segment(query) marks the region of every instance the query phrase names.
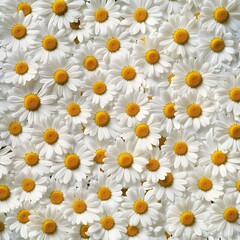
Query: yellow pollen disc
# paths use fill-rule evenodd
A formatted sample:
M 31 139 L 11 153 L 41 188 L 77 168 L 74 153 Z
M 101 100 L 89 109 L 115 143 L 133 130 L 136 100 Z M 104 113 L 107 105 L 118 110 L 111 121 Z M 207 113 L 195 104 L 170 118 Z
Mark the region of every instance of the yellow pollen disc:
M 89 225 L 81 225 L 80 228 L 80 236 L 83 238 L 87 239 L 90 237 L 85 233 L 88 231 Z
M 141 108 L 137 105 L 139 104 L 133 103 L 129 103 L 126 108 L 126 112 L 129 116 L 133 117 L 137 115 L 139 113 L 140 109 Z
M 39 162 L 39 158 L 38 154 L 37 154 L 33 152 L 28 152 L 30 153 L 26 153 L 24 159 L 27 165 L 32 166 L 34 166 L 38 164 Z
M 31 7 L 28 3 L 22 2 L 18 5 L 17 10 L 18 12 L 22 10 L 25 16 L 29 15 L 32 11 L 32 8 Z
M 52 234 L 57 231 L 57 226 L 56 222 L 50 219 L 46 219 L 43 223 L 42 225 L 42 229 L 44 233 L 48 234 Z
M 104 111 L 100 111 L 96 113 L 95 118 L 95 122 L 99 127 L 103 127 L 107 126 L 110 121 L 110 117 L 108 113 Z
M 148 63 L 153 65 L 154 64 L 158 63 L 159 59 L 160 59 L 160 55 L 159 55 L 158 51 L 155 50 L 155 49 L 152 49 L 148 50 L 145 54 L 145 58 Z
M 22 223 L 26 223 L 29 222 L 29 216 L 31 215 L 29 211 L 25 209 L 23 209 L 19 211 L 17 215 L 17 217 L 18 221 Z
M 74 30 L 78 30 L 80 27 L 80 21 L 76 22 L 72 22 L 70 23 L 70 27 Z
M 57 39 L 55 37 L 51 36 L 47 36 L 43 38 L 42 43 L 43 48 L 48 51 L 53 51 L 57 48 L 58 44 Z
M 17 39 L 21 39 L 25 37 L 27 35 L 27 31 L 26 27 L 21 24 L 18 24 L 14 26 L 11 31 L 13 37 Z
M 193 213 L 188 211 L 184 212 L 183 212 L 180 217 L 180 219 L 181 223 L 185 226 L 189 226 L 193 225 L 195 221 L 195 217 Z
M 211 179 L 204 177 L 203 177 L 199 179 L 198 182 L 198 186 L 200 190 L 205 191 L 209 191 L 212 187 L 212 183 Z
M 24 106 L 27 110 L 31 111 L 35 111 L 38 110 L 39 106 L 40 108 L 41 103 L 40 99 L 37 94 L 29 94 L 25 96 L 24 99 Z
M 121 166 L 123 168 L 130 168 L 132 166 L 133 162 L 133 156 L 129 153 L 125 152 L 127 153 L 121 153 L 118 157 L 118 162 L 119 166 Z
M 213 38 L 211 41 L 210 46 L 211 50 L 218 53 L 219 52 L 220 52 L 225 48 L 225 44 L 224 41 L 220 38 Z
M 236 183 L 236 187 L 237 191 L 239 191 L 240 193 L 240 181 L 239 179 Z
M 229 18 L 229 13 L 225 8 L 221 7 L 220 7 L 216 9 L 215 9 L 214 13 L 214 17 L 215 21 L 219 22 L 220 23 L 225 23 Z
M 57 141 L 59 137 L 59 136 L 56 130 L 50 128 L 48 129 L 44 132 L 44 139 L 47 143 L 51 145 L 57 142 Z
M 147 124 L 141 124 L 137 125 L 137 126 L 135 130 L 136 136 L 140 138 L 144 138 L 148 136 L 150 132 L 149 127 Z
M 189 39 L 189 34 L 187 30 L 183 29 L 179 29 L 175 31 L 173 35 L 173 38 L 176 43 L 180 45 L 183 45 L 187 43 Z
M 137 226 L 132 226 L 128 225 L 127 228 L 127 235 L 131 237 L 136 236 L 139 232 L 139 230 Z
M 145 22 L 148 17 L 148 13 L 146 9 L 140 8 L 139 8 L 135 10 L 134 14 L 134 18 L 137 22 L 142 23 L 140 22 Z
M 177 142 L 174 144 L 174 150 L 177 155 L 185 155 L 188 151 L 188 147 L 186 143 L 181 141 Z
M 0 222 L 0 232 L 4 231 L 5 227 L 4 223 L 1 221 Z
M 111 195 L 111 191 L 108 187 L 102 186 L 104 187 L 100 187 L 97 194 L 98 194 L 98 198 L 103 201 L 106 200 L 110 199 Z
M 18 122 L 12 122 L 9 126 L 8 131 L 9 129 L 10 134 L 14 136 L 18 136 L 22 131 L 22 125 Z
M 133 208 L 136 213 L 141 214 L 145 214 L 143 213 L 147 212 L 148 208 L 148 204 L 143 200 L 138 200 L 134 202 L 134 204 Z
M 109 52 L 115 52 L 119 50 L 120 48 L 120 42 L 119 40 L 115 38 L 112 38 L 108 40 L 106 45 Z
M 159 169 L 160 165 L 158 160 L 156 159 L 149 159 L 149 161 L 147 165 L 146 166 L 149 171 L 155 171 Z
M 166 138 L 162 136 L 159 140 L 159 145 L 160 147 L 163 146 L 166 140 Z
M 11 192 L 10 194 L 10 190 L 8 186 L 4 185 L 0 185 L 0 201 L 2 201 L 7 200 L 10 196 Z
M 187 75 L 185 80 L 187 85 L 192 88 L 196 88 L 201 85 L 203 78 L 202 80 L 202 76 L 199 72 L 195 71 L 191 71 L 193 72 L 189 72 Z
M 174 107 L 175 105 L 175 103 L 169 103 L 165 105 L 163 110 L 164 114 L 166 117 L 171 119 L 175 117 L 175 113 L 176 111 Z
M 83 64 L 85 68 L 89 71 L 93 71 L 98 67 L 98 63 L 97 59 L 93 56 L 90 56 L 86 57 Z
M 62 203 L 64 199 L 64 196 L 62 192 L 58 190 L 54 190 L 56 191 L 51 192 L 50 197 L 50 201 L 54 204 L 58 205 Z
M 236 139 L 240 139 L 240 125 L 236 124 L 234 124 L 230 126 L 229 130 L 229 134 L 232 138 L 238 140 Z
M 197 18 L 195 19 L 198 19 L 200 15 L 200 12 L 198 12 L 193 15 Z
M 54 79 L 57 84 L 62 85 L 66 84 L 68 81 L 69 77 L 68 73 L 64 70 L 57 70 L 54 74 Z
M 107 216 L 101 219 L 101 223 L 102 227 L 106 230 L 109 230 L 113 228 L 115 224 L 115 223 L 114 219 L 110 216 Z
M 216 151 L 211 155 L 211 159 L 214 164 L 220 166 L 218 165 L 225 164 L 227 161 L 227 155 L 221 151 Z
M 23 190 L 25 190 L 27 192 L 31 192 L 35 187 L 35 183 L 33 179 L 27 178 L 22 181 L 22 186 Z
M 240 88 L 234 88 L 230 90 L 229 95 L 230 99 L 235 102 L 240 102 Z
M 134 68 L 130 66 L 127 66 L 123 68 L 121 72 L 121 76 L 126 80 L 128 81 L 133 80 L 136 76 L 136 72 Z
M 61 16 L 59 15 L 63 15 L 67 12 L 68 8 L 68 7 L 64 0 L 55 0 L 55 1 L 52 5 L 52 9 L 55 14 Z
M 238 218 L 238 214 L 239 214 L 237 209 L 234 207 L 229 207 L 225 209 L 224 214 L 223 214 L 226 221 L 231 222 L 235 222 Z
M 200 116 L 201 116 L 202 112 L 201 106 L 198 104 L 192 103 L 194 104 L 190 104 L 187 108 L 187 114 L 192 118 L 196 118 Z
M 73 117 L 78 116 L 80 114 L 81 110 L 80 106 L 78 106 L 80 105 L 76 103 L 72 103 L 68 105 L 67 110 L 70 116 L 71 115 Z
M 100 9 L 96 10 L 95 15 L 95 19 L 96 21 L 101 23 L 106 21 L 108 18 L 108 12 L 107 10 L 103 8 L 98 8 Z
M 98 149 L 97 151 L 96 149 L 94 160 L 97 164 L 102 164 L 105 162 L 103 161 L 106 157 L 105 152 L 107 151 L 103 149 Z
M 172 174 L 171 173 L 167 173 L 167 175 L 164 180 L 159 180 L 159 183 L 161 186 L 167 188 L 165 187 L 170 187 L 173 183 L 174 179 Z
M 65 167 L 71 170 L 74 170 L 78 168 L 80 164 L 80 160 L 78 156 L 75 154 L 69 154 L 65 157 L 64 164 L 65 162 Z
M 173 73 L 168 76 L 168 81 L 170 85 L 172 81 L 172 79 L 175 75 Z
M 79 200 L 75 200 L 73 203 L 72 207 L 74 211 L 75 212 L 79 214 L 83 213 L 86 209 L 87 207 L 86 203 L 82 200 L 78 199 Z
M 23 74 L 27 73 L 29 68 L 28 69 L 28 64 L 24 62 L 18 62 L 15 66 L 15 72 L 20 75 L 25 75 Z
M 98 95 L 102 95 L 107 91 L 107 87 L 105 83 L 100 81 L 99 82 L 95 82 L 92 88 L 93 88 L 93 92 Z

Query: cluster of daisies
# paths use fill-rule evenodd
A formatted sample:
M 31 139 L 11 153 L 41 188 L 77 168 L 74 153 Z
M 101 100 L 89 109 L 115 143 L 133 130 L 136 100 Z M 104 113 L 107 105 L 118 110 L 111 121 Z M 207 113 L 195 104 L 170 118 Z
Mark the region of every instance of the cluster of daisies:
M 166 240 L 240 240 L 240 55 L 240 0 L 31 0 L 0 0 L 0 208 L 0 240 L 28 240 Z

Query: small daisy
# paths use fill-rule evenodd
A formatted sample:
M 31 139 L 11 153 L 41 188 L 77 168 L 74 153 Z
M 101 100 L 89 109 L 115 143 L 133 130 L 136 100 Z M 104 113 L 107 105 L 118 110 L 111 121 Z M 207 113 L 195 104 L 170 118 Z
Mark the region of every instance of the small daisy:
M 120 121 L 121 123 L 130 127 L 134 125 L 139 121 L 143 120 L 149 113 L 150 109 L 150 106 L 147 94 L 146 94 L 142 92 L 136 92 L 132 93 L 129 93 L 125 95 L 120 95 L 115 103 L 113 115 L 117 118 L 116 119 Z
M 227 195 L 231 197 L 232 196 L 237 196 L 236 203 L 239 204 L 240 202 L 240 171 L 237 171 L 237 172 L 230 174 L 229 174 L 228 178 L 225 183 L 226 185 L 226 191 Z
M 143 40 L 138 41 L 138 43 L 134 45 L 133 52 L 133 56 L 136 62 L 136 67 L 137 65 L 138 69 L 145 73 L 147 73 L 148 77 L 158 77 L 163 73 L 168 71 L 171 66 L 172 59 L 163 53 L 163 48 L 159 45 L 159 41 L 160 41 L 159 37 L 158 37 L 154 35 L 150 36 L 146 36 Z
M 162 147 L 163 152 L 164 152 L 166 157 L 170 161 L 174 162 L 174 168 L 177 169 L 180 167 L 184 168 L 184 169 L 188 168 L 189 164 L 191 167 L 192 165 L 197 163 L 199 147 L 199 142 L 195 140 L 194 134 L 186 131 L 179 131 L 177 132 L 173 132 L 168 136 L 166 141 L 164 145 Z
M 96 35 L 101 34 L 106 35 L 109 29 L 114 29 L 121 22 L 119 21 L 120 15 L 120 11 L 119 13 L 120 6 L 116 4 L 117 3 L 113 0 L 107 0 L 109 1 L 101 0 L 102 1 L 97 0 L 93 0 L 90 2 L 86 2 L 87 8 L 84 12 L 84 19 L 87 23 L 88 24 L 88 28 L 93 28 Z
M 10 236 L 12 232 L 10 230 L 7 226 L 6 228 L 6 215 L 2 213 L 0 213 L 0 238 L 4 240 L 11 240 Z
M 71 240 L 85 240 L 89 238 L 89 235 L 87 234 L 88 228 L 89 230 L 90 225 L 78 224 L 80 225 L 75 225 L 71 228 L 72 229 L 68 231 L 68 239 Z
M 8 83 L 24 85 L 29 81 L 33 80 L 37 74 L 38 66 L 34 59 L 30 56 L 28 52 L 18 51 L 17 53 L 13 53 L 8 55 L 7 59 L 4 65 L 4 70 L 3 68 L 4 74 L 5 82 Z
M 187 16 L 173 15 L 168 18 L 168 21 L 165 21 L 162 25 L 159 30 L 160 44 L 161 47 L 162 45 L 165 49 L 165 53 L 167 53 L 174 57 L 175 57 L 179 56 L 184 57 L 192 55 L 195 55 L 196 47 L 198 42 L 197 41 L 197 32 L 198 32 L 196 19 L 192 18 L 194 17 L 190 18 Z
M 0 149 L 0 179 L 5 175 L 7 175 L 9 170 L 10 170 L 10 166 L 12 163 L 12 158 L 14 155 L 10 146 L 6 146 L 6 147 Z
M 36 143 L 36 148 L 39 152 L 40 157 L 44 156 L 48 159 L 52 158 L 55 154 L 57 154 L 61 155 L 67 152 L 67 150 L 71 148 L 72 138 L 73 137 L 69 134 L 69 130 L 68 127 L 63 124 L 65 123 L 59 120 L 61 119 L 52 117 L 50 118 L 44 118 L 40 123 L 37 130 L 35 127 L 32 133 L 32 141 L 35 145 Z
M 152 235 L 152 231 L 149 229 L 144 227 L 140 224 L 136 225 L 130 225 L 128 224 L 126 228 L 127 231 L 126 232 L 124 236 L 127 238 L 125 239 L 134 240 L 139 240 L 154 239 L 149 237 L 153 237 Z

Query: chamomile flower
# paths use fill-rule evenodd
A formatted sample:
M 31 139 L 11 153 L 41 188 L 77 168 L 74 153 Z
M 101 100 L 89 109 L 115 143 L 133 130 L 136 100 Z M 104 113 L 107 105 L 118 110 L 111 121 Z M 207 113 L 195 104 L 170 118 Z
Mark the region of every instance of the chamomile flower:
M 6 227 L 6 215 L 2 213 L 0 213 L 0 239 L 3 240 L 10 240 L 10 236 L 12 232 L 10 231 L 8 227 Z
M 93 28 L 96 35 L 101 34 L 106 35 L 108 30 L 116 28 L 119 23 L 120 13 L 119 11 L 120 7 L 114 0 L 108 0 L 107 2 L 104 0 L 98 1 L 100 0 L 92 0 L 91 2 L 87 2 L 86 5 L 87 5 L 87 9 L 85 9 L 84 14 L 85 15 L 84 19 L 88 24 L 88 28 Z
M 141 240 L 150 239 L 148 238 L 152 237 L 152 231 L 144 227 L 140 224 L 134 225 L 130 225 L 128 224 L 126 228 L 127 232 L 123 235 L 127 238 L 125 239 L 134 240 Z
M 127 125 L 129 128 L 137 123 L 137 121 L 141 121 L 143 119 L 148 115 L 150 110 L 150 106 L 147 94 L 146 94 L 142 92 L 135 92 L 133 93 L 129 93 L 125 95 L 119 95 L 119 96 L 116 102 L 115 101 L 114 111 L 113 113 L 117 120 L 119 120 L 123 125 Z
M 89 235 L 87 234 L 88 228 L 91 226 L 89 225 L 80 224 L 78 225 L 74 225 L 68 233 L 68 239 L 71 240 L 86 240 L 84 239 L 89 238 Z
M 160 46 L 163 46 L 165 50 L 165 53 L 167 53 L 174 57 L 180 56 L 183 57 L 190 56 L 194 56 L 195 54 L 197 43 L 197 31 L 198 31 L 197 27 L 197 23 L 196 19 L 187 16 L 173 15 L 168 18 L 168 21 L 164 22 L 160 28 L 159 30 Z
M 29 53 L 25 52 L 24 52 L 20 50 L 20 51 L 8 55 L 7 59 L 4 65 L 4 70 L 3 68 L 4 74 L 5 82 L 8 83 L 24 85 L 28 82 L 34 79 L 37 74 L 38 66 L 38 65 L 35 61 L 30 55 Z
M 163 73 L 168 71 L 171 66 L 172 59 L 166 55 L 164 54 L 163 49 L 159 44 L 160 38 L 154 35 L 150 35 L 152 36 L 147 36 L 142 40 L 138 41 L 138 43 L 134 45 L 133 52 L 133 56 L 136 62 L 136 65 L 140 71 L 147 73 L 148 78 L 149 77 L 158 77 Z
M 80 15 L 79 10 L 79 9 L 84 3 L 83 1 L 73 0 L 43 0 L 39 2 L 37 6 L 36 11 L 38 11 L 40 17 L 41 17 L 50 24 L 58 27 L 58 29 L 62 29 L 64 27 L 62 26 L 69 27 L 70 22 L 72 22 L 76 21 L 78 16 Z
M 7 175 L 10 169 L 10 166 L 12 162 L 12 158 L 14 155 L 10 146 L 7 146 L 0 149 L 0 179 L 5 175 Z
M 225 182 L 226 186 L 226 191 L 228 195 L 229 197 L 230 195 L 230 197 L 235 195 L 236 197 L 237 195 L 236 203 L 239 204 L 240 202 L 240 171 L 236 171 L 235 173 L 229 174 L 227 181 Z

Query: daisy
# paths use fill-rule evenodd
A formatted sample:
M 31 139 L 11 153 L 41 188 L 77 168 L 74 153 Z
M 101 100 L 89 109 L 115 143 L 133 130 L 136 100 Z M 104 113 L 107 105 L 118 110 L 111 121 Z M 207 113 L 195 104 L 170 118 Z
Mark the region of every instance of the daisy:
M 142 40 L 138 41 L 138 43 L 134 45 L 133 52 L 133 56 L 136 62 L 136 65 L 140 71 L 147 73 L 148 78 L 149 77 L 158 77 L 163 73 L 168 71 L 171 66 L 172 59 L 163 53 L 163 49 L 159 44 L 160 38 L 154 35 L 150 35 L 152 36 L 146 36 L 142 42 Z
M 146 2 L 141 2 L 143 1 L 139 0 L 133 2 L 129 0 L 123 0 L 124 4 L 125 5 L 121 8 L 123 9 L 123 13 L 122 15 L 124 19 L 120 24 L 128 28 L 131 35 L 142 34 L 148 34 L 155 31 L 160 22 L 162 13 L 160 8 L 161 7 L 156 4 L 156 0 L 150 0 Z
M 83 4 L 84 6 L 84 2 L 80 2 L 77 0 L 44 0 L 40 2 L 39 2 L 37 6 L 36 10 L 43 19 L 50 24 L 58 27 L 58 29 L 62 29 L 64 27 L 62 26 L 69 27 L 69 23 L 72 22 L 76 21 L 78 16 L 80 15 L 79 10 L 79 9 Z
M 73 58 L 65 58 L 54 57 L 47 63 L 49 64 L 42 64 L 39 73 L 39 74 L 41 78 L 39 82 L 43 84 L 43 88 L 48 88 L 51 93 L 60 97 L 62 96 L 68 98 L 72 97 L 72 96 L 74 92 L 76 93 L 79 88 L 81 84 L 81 83 L 80 79 L 81 75 L 80 67 L 75 63 L 74 64 Z
M 137 144 L 136 145 L 137 148 L 141 148 L 151 150 L 153 149 L 153 145 L 157 146 L 159 141 L 160 135 L 160 122 L 155 120 L 157 119 L 156 118 L 153 114 L 139 122 L 132 127 L 130 128 L 122 128 L 122 135 L 121 135 L 125 141 L 131 140 L 136 140 Z
M 5 224 L 6 219 L 6 215 L 2 213 L 0 213 L 0 238 L 5 240 L 9 240 L 11 239 L 10 236 L 12 232 L 9 230 L 10 229 L 6 227 L 6 222 Z
M 51 206 L 47 206 L 46 208 L 41 208 L 33 212 L 34 213 L 29 216 L 30 221 L 27 223 L 29 231 L 29 238 L 31 239 L 35 239 L 35 238 L 51 240 L 62 239 L 66 239 L 67 232 L 69 228 L 70 227 L 68 222 L 63 218 L 62 211 L 60 211 L 56 209 Z
M 130 225 L 128 224 L 126 228 L 127 232 L 123 235 L 127 238 L 125 239 L 134 240 L 141 240 L 152 239 L 152 232 L 148 229 L 144 227 L 140 224 L 136 225 Z
M 145 83 L 145 77 L 144 75 L 141 71 L 137 69 L 137 67 L 136 63 L 130 55 L 124 55 L 126 56 L 121 56 L 121 59 L 114 59 L 109 65 L 109 75 L 108 77 L 115 86 L 117 91 L 121 91 L 124 94 L 133 93 L 131 92 L 138 91 L 141 86 L 146 84 Z
M 81 225 L 74 225 L 68 233 L 68 239 L 71 240 L 85 240 L 89 238 L 89 234 L 88 236 L 87 232 L 90 226 L 90 225 L 79 224 Z
M 154 221 L 158 221 L 159 219 L 159 211 L 161 210 L 162 204 L 158 202 L 157 201 L 152 191 L 145 192 L 143 188 L 144 187 L 131 187 L 127 192 L 127 196 L 123 198 L 122 209 L 122 215 L 129 219 L 130 226 L 131 225 L 136 225 L 139 223 L 141 223 L 143 227 L 148 227 L 149 225 L 151 226 Z
M 28 82 L 34 79 L 37 74 L 38 66 L 34 59 L 30 56 L 28 52 L 24 52 L 20 50 L 16 53 L 9 54 L 3 68 L 5 81 L 7 83 L 17 84 L 24 85 Z
M 239 204 L 240 202 L 240 171 L 237 171 L 237 172 L 230 174 L 229 175 L 227 181 L 225 182 L 226 184 L 226 191 L 228 195 L 229 197 L 230 195 L 230 197 L 235 195 L 236 197 L 237 195 L 236 203 Z
M 197 32 L 198 32 L 196 19 L 188 17 L 188 16 L 173 15 L 168 18 L 168 21 L 165 21 L 162 25 L 159 30 L 160 44 L 160 46 L 163 46 L 165 50 L 165 53 L 167 53 L 174 57 L 178 57 L 179 56 L 184 57 L 192 55 L 195 55 L 196 47 L 198 43 L 197 40 Z
M 19 121 L 29 120 L 28 121 L 30 124 L 37 123 L 42 120 L 43 117 L 52 115 L 50 114 L 55 111 L 55 107 L 52 105 L 55 101 L 57 97 L 53 95 L 48 94 L 47 89 L 42 88 L 42 84 L 31 82 L 23 86 L 13 88 L 11 94 L 9 94 L 8 100 L 11 104 L 9 107 L 10 110 L 13 111 L 12 116 L 19 118 Z
M 116 28 L 116 26 L 121 22 L 119 21 L 120 15 L 120 11 L 119 13 L 120 5 L 116 4 L 114 0 L 107 0 L 109 1 L 101 0 L 102 1 L 96 0 L 92 0 L 91 3 L 89 2 L 86 3 L 87 7 L 84 12 L 84 19 L 87 23 L 88 24 L 88 28 L 93 28 L 96 35 L 101 34 L 106 35 L 108 30 Z
M 129 127 L 136 125 L 137 121 L 141 121 L 142 120 L 148 115 L 150 110 L 150 106 L 147 94 L 146 94 L 142 92 L 135 92 L 133 93 L 129 93 L 124 96 L 125 95 L 119 95 L 118 99 L 117 100 L 114 104 L 114 111 L 113 113 L 117 120 L 119 120 L 123 125 L 127 125 Z
M 142 155 L 142 151 L 136 147 L 134 141 L 124 141 L 120 138 L 116 138 L 116 144 L 108 147 L 105 160 L 102 169 L 109 175 L 116 180 L 117 183 L 122 183 L 123 186 L 128 186 L 128 184 L 134 184 L 141 179 L 140 173 L 142 172 L 143 168 L 147 161 Z
M 71 148 L 72 138 L 73 137 L 69 134 L 69 130 L 68 127 L 63 124 L 65 123 L 59 120 L 61 119 L 52 117 L 50 118 L 44 118 L 40 123 L 37 130 L 35 127 L 32 133 L 33 137 L 32 138 L 32 142 L 35 144 L 36 148 L 39 152 L 40 157 L 45 156 L 48 160 L 57 154 L 61 155 L 67 152 L 67 150 Z
M 18 50 L 18 49 L 22 49 L 23 51 L 27 51 L 28 49 L 33 48 L 33 44 L 37 38 L 37 34 L 40 32 L 36 29 L 37 24 L 36 22 L 36 18 L 31 15 L 29 15 L 25 17 L 23 11 L 18 12 L 20 13 L 16 13 L 13 15 L 6 15 L 2 18 L 4 19 L 0 21 L 1 30 L 0 35 L 0 37 L 2 40 L 1 44 L 6 47 L 7 50 L 11 50 L 14 52 Z
M 116 94 L 115 90 L 115 86 L 107 77 L 107 72 L 98 70 L 90 76 L 86 76 L 85 80 L 82 87 L 83 92 L 83 97 L 86 97 L 86 101 L 90 102 L 93 104 L 99 104 L 101 108 L 103 108 L 109 103 L 113 100 L 115 94 Z
M 11 169 L 9 168 L 12 162 L 12 158 L 14 155 L 10 146 L 6 146 L 6 147 L 0 149 L 0 179 L 5 175 L 7 175 L 9 170 Z
M 169 134 L 165 143 L 162 147 L 162 151 L 164 152 L 166 157 L 170 161 L 174 162 L 174 168 L 177 169 L 181 167 L 185 169 L 192 165 L 197 163 L 199 147 L 199 142 L 195 140 L 194 134 L 186 131 L 179 131 L 177 132 L 173 132 Z

